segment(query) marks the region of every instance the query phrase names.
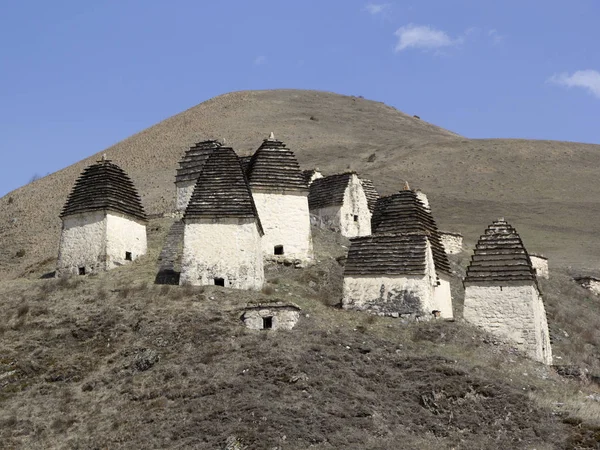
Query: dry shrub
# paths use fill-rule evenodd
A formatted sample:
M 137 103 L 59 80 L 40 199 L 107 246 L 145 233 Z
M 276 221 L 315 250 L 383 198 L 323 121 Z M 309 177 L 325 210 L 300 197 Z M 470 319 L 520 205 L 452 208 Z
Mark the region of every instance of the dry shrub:
M 17 310 L 17 317 L 19 317 L 19 318 L 24 316 L 29 312 L 30 308 L 28 304 L 26 303 L 21 305 L 20 305 Z
M 266 287 L 265 285 L 261 291 L 261 292 L 266 295 L 273 295 L 275 292 L 274 288 L 272 286 L 266 285 Z

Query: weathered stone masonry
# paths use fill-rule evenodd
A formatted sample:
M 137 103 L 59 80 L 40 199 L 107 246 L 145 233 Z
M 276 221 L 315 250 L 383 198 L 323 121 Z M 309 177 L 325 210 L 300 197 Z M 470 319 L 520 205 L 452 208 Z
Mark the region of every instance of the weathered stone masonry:
M 408 314 L 420 317 L 431 318 L 438 315 L 444 318 L 453 318 L 450 285 L 451 270 L 437 233 L 437 228 L 429 210 L 425 207 L 414 191 L 406 190 L 378 200 L 372 223 L 374 235 L 352 238 L 344 274 L 344 287 L 342 303 L 343 308 L 365 310 L 375 313 L 395 316 Z
M 62 227 L 56 275 L 61 276 L 75 274 L 82 275 L 107 270 L 131 262 L 147 252 L 146 223 L 147 219 L 139 197 L 131 180 L 120 167 L 108 160 L 103 160 L 85 169 L 76 182 L 61 213 Z
M 503 219 L 499 219 L 491 224 L 478 241 L 464 280 L 465 290 L 464 319 L 497 336 L 511 340 L 520 349 L 531 358 L 546 364 L 552 364 L 552 354 L 545 310 L 534 270 L 529 256 L 516 230 Z
M 293 260 L 308 261 L 313 259 L 313 251 L 308 204 L 308 188 L 293 152 L 271 134 L 270 138 L 263 141 L 261 146 L 247 163 L 246 174 L 253 197 L 264 231 L 262 242 L 263 254 L 267 259 L 278 260 Z
M 357 174 L 353 172 L 338 174 L 314 180 L 310 187 L 309 204 L 311 219 L 314 225 L 336 231 L 347 237 L 366 236 L 371 234 L 371 210 L 364 186 Z
M 261 244 L 262 228 L 255 205 L 238 157 L 230 147 L 220 147 L 213 151 L 205 162 L 184 215 L 184 239 L 182 265 L 180 283 L 195 285 L 219 285 L 231 288 L 261 290 L 264 281 L 263 258 Z

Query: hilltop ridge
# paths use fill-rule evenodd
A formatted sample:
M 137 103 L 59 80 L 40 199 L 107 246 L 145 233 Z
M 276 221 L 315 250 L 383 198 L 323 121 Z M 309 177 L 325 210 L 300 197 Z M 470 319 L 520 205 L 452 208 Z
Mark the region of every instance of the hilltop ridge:
M 204 139 L 223 139 L 241 155 L 252 153 L 271 130 L 294 151 L 301 165 L 306 168 L 318 166 L 326 175 L 352 169 L 372 179 L 382 194 L 390 193 L 405 179 L 428 193 L 441 228 L 464 232 L 467 243 L 474 241 L 485 224 L 501 214 L 511 219 L 533 251 L 548 254 L 552 263 L 589 267 L 600 250 L 600 243 L 593 240 L 600 230 L 600 184 L 596 182 L 595 168 L 600 166 L 600 146 L 564 142 L 492 139 L 472 140 L 435 126 L 379 102 L 325 92 L 295 90 L 236 91 L 216 97 L 167 119 L 77 163 L 9 193 L 0 200 L 0 275 L 6 278 L 23 275 L 42 264 L 51 264 L 56 255 L 60 230 L 59 213 L 79 173 L 103 153 L 115 161 L 131 176 L 149 214 L 161 214 L 174 210 L 174 178 L 178 161 L 189 146 Z

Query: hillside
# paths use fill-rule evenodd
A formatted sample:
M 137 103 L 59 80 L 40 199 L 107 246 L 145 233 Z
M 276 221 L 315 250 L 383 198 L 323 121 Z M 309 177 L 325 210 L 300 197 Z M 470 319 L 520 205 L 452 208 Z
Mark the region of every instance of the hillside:
M 463 232 L 468 242 L 474 242 L 486 225 L 499 216 L 504 216 L 517 227 L 530 251 L 541 252 L 549 256 L 551 265 L 594 269 L 600 249 L 600 241 L 596 238 L 600 229 L 600 185 L 595 172 L 600 165 L 600 146 L 559 142 L 515 140 L 472 140 L 435 126 L 380 103 L 359 98 L 314 91 L 275 90 L 231 93 L 217 97 L 170 118 L 80 162 L 13 191 L 0 200 L 0 275 L 3 279 L 16 277 L 52 263 L 57 254 L 60 226 L 58 216 L 70 189 L 81 170 L 104 153 L 124 168 L 136 183 L 148 213 L 155 214 L 173 210 L 175 169 L 182 154 L 192 143 L 209 138 L 224 139 L 241 154 L 249 154 L 271 130 L 295 151 L 301 163 L 307 167 L 317 166 L 327 174 L 351 168 L 372 179 L 383 194 L 393 192 L 405 180 L 427 192 L 440 228 Z M 82 149 L 83 156 L 92 149 Z
M 555 370 L 523 358 L 513 348 L 459 321 L 403 324 L 400 320 L 338 309 L 342 268 L 338 260 L 345 254 L 347 241 L 334 233 L 314 230 L 318 264 L 305 270 L 269 264 L 266 268 L 267 286 L 259 294 L 216 287 L 158 286 L 153 284 L 158 253 L 170 223 L 168 219 L 151 220 L 149 253 L 131 266 L 96 275 L 63 279 L 22 279 L 0 283 L 0 296 L 3 312 L 0 321 L 0 448 L 166 448 L 303 450 L 308 449 L 597 449 L 600 432 L 600 390 L 595 383 L 560 376 Z M 541 286 L 552 294 L 546 299 L 557 361 L 574 364 L 593 372 L 598 370 L 596 321 L 600 305 L 561 273 L 553 273 L 554 280 Z M 281 299 L 299 304 L 302 309 L 301 320 L 292 332 L 251 331 L 241 326 L 240 309 L 250 301 L 270 302 Z M 455 285 L 455 313 L 461 317 L 461 292 Z M 452 260 L 455 271 L 464 270 L 464 254 Z

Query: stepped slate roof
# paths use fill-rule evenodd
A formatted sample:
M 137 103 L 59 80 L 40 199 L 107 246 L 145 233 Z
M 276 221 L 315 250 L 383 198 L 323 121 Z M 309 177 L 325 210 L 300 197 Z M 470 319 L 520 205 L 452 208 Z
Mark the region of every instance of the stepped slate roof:
M 426 259 L 427 235 L 421 231 L 414 233 L 386 233 L 352 238 L 345 267 L 344 276 L 353 275 L 425 275 L 426 265 Z
M 185 181 L 196 180 L 202 170 L 202 168 L 208 157 L 215 149 L 220 147 L 221 145 L 217 140 L 207 140 L 197 143 L 187 151 L 182 159 L 179 163 L 176 176 L 176 183 Z
M 133 217 L 142 221 L 147 220 L 140 198 L 129 176 L 117 165 L 108 160 L 104 159 L 86 168 L 78 178 L 68 198 L 60 216 L 61 218 L 69 215 L 86 212 L 102 210 L 109 210 Z
M 387 233 L 401 233 L 424 232 L 428 237 L 432 250 L 436 271 L 451 275 L 451 270 L 447 256 L 443 246 L 438 228 L 429 208 L 425 207 L 414 190 L 405 189 L 393 195 L 382 197 L 377 200 L 374 212 L 371 220 L 372 234 Z
M 368 206 L 371 213 L 373 213 L 378 199 L 379 199 L 379 195 L 372 181 L 370 180 L 361 178 L 362 186 L 363 184 L 363 189 L 367 198 Z
M 308 201 L 310 210 L 319 209 L 332 206 L 342 206 L 344 199 L 344 193 L 350 182 L 351 178 L 356 173 L 352 172 L 347 172 L 345 173 L 332 175 L 314 180 L 309 189 L 309 194 Z
M 199 176 L 192 195 L 184 214 L 184 219 L 225 218 L 255 218 L 261 234 L 264 234 L 251 192 L 243 172 L 240 160 L 231 147 L 219 147 L 213 151 L 207 159 Z
M 287 149 L 284 143 L 273 138 L 269 138 L 264 140 L 259 148 L 252 157 L 248 165 L 246 172 L 251 189 L 260 188 L 280 190 L 291 190 L 307 192 L 308 188 L 303 176 L 296 158 L 294 154 L 291 150 Z
M 464 280 L 465 284 L 483 282 L 500 285 L 506 282 L 528 282 L 537 283 L 535 272 L 528 254 L 516 229 L 501 218 L 490 225 L 481 236 L 477 244 Z

